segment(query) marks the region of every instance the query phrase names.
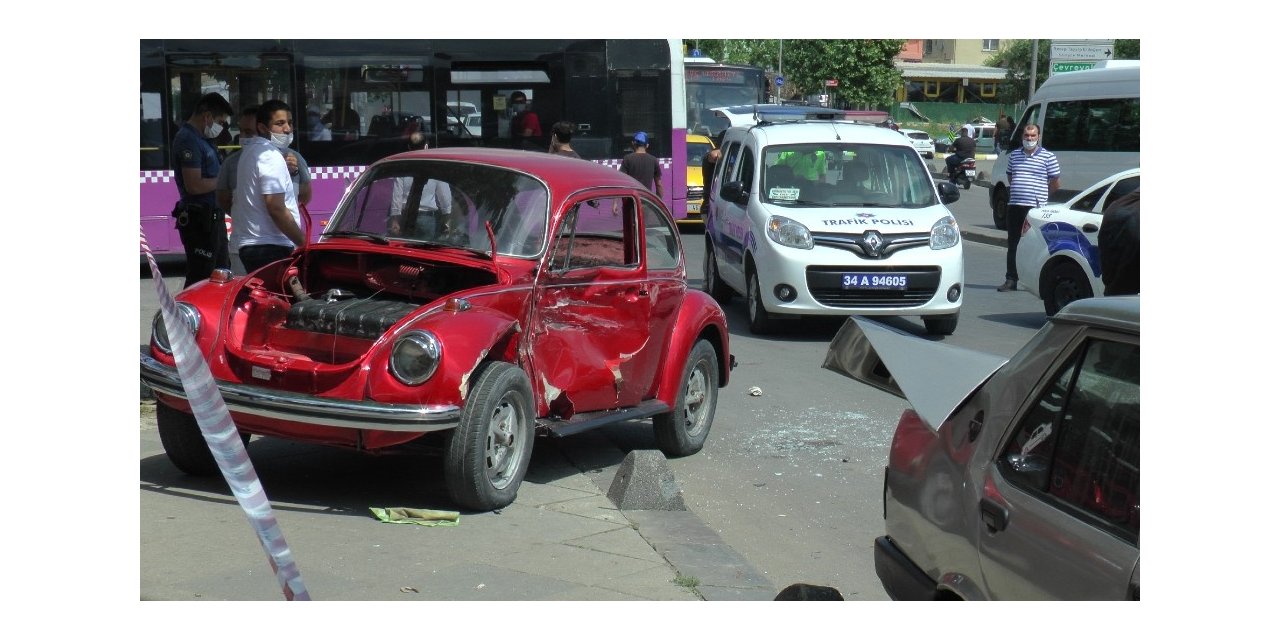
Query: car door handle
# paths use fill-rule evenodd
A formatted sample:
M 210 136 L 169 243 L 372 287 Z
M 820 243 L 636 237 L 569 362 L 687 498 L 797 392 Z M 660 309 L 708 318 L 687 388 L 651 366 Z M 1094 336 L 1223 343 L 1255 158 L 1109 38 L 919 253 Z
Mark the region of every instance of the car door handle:
M 983 498 L 980 502 L 980 507 L 981 517 L 989 533 L 996 533 L 1004 530 L 1007 526 L 1009 518 L 1008 510 L 1003 506 L 990 498 Z
M 1082 228 L 1083 231 L 1087 233 L 1093 233 L 1098 231 L 1099 227 L 1092 223 L 1086 223 Z

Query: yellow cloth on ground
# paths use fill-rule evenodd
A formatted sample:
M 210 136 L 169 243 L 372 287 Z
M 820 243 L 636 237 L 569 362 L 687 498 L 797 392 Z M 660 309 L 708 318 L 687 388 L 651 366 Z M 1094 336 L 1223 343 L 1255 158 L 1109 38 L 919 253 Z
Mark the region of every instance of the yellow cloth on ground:
M 416 524 L 426 526 L 455 526 L 459 524 L 460 516 L 459 512 L 455 511 L 406 508 L 384 508 L 370 507 L 371 511 L 376 518 L 383 522 L 399 524 Z

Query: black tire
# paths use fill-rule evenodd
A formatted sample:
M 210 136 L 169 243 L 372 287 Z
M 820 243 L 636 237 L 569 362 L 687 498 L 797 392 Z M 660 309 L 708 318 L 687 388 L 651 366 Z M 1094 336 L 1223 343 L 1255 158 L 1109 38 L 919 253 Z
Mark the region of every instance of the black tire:
M 958 313 L 953 314 L 930 316 L 924 316 L 923 319 L 927 333 L 934 335 L 948 336 L 953 334 L 958 325 Z
M 535 416 L 531 383 L 522 369 L 506 362 L 489 362 L 474 376 L 475 382 L 463 407 L 459 426 L 451 433 L 444 461 L 445 481 L 450 497 L 460 506 L 479 511 L 486 511 L 505 507 L 513 502 L 527 470 L 533 446 Z
M 963 187 L 965 190 L 969 190 L 971 186 L 971 180 L 965 177 Z
M 221 473 L 211 451 L 193 415 L 158 402 L 156 406 L 156 416 L 159 433 L 165 453 L 176 467 L 185 473 L 196 476 L 212 476 Z M 251 436 L 247 433 L 240 433 L 241 441 L 247 446 Z
M 730 286 L 719 277 L 714 250 L 709 238 L 706 243 L 706 248 L 704 262 L 704 278 L 703 289 L 718 303 L 723 305 L 731 301 L 734 292 Z
M 1005 230 L 1009 195 L 1006 188 L 998 187 L 994 194 L 992 202 L 993 223 L 996 229 L 1001 230 Z
M 753 334 L 764 335 L 773 333 L 777 330 L 778 322 L 764 307 L 759 286 L 759 280 L 757 274 L 753 271 L 749 274 L 748 291 L 748 301 L 749 329 Z
M 719 380 L 718 362 L 714 348 L 706 339 L 699 339 L 690 351 L 684 369 L 683 377 L 672 412 L 653 416 L 655 438 L 659 447 L 667 457 L 681 457 L 691 455 L 701 450 L 707 438 L 714 415 L 718 396 Z
M 1069 303 L 1079 299 L 1093 297 L 1091 284 L 1083 272 L 1074 262 L 1059 262 L 1052 267 L 1041 289 L 1042 299 L 1046 315 L 1052 316 Z

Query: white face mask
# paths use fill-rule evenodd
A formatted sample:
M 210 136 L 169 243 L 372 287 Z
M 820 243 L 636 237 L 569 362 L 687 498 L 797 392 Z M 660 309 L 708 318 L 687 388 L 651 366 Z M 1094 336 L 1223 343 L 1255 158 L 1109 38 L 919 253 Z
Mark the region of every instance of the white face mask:
M 219 136 L 223 132 L 223 127 L 219 122 L 214 122 L 204 129 L 204 136 L 211 139 Z
M 273 133 L 271 135 L 271 142 L 280 149 L 286 148 L 293 142 L 293 133 Z
M 1037 141 L 1031 140 L 1025 140 L 1025 138 L 1022 142 L 1023 147 L 1025 151 L 1032 151 L 1037 145 Z

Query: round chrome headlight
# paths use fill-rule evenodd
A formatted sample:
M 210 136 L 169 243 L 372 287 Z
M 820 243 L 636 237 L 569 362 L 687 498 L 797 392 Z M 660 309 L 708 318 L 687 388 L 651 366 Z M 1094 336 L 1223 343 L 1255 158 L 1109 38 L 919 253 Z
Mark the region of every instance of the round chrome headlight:
M 419 385 L 429 379 L 437 369 L 442 356 L 442 344 L 431 332 L 416 330 L 408 333 L 398 339 L 392 351 L 389 366 L 392 375 L 403 383 L 409 385 Z
M 162 311 L 157 311 L 153 319 L 152 328 L 152 339 L 160 350 L 167 355 L 172 355 L 172 348 L 164 321 Z M 197 335 L 200 322 L 199 314 L 194 307 L 188 303 L 178 302 L 177 305 L 179 316 L 189 329 L 193 337 Z

